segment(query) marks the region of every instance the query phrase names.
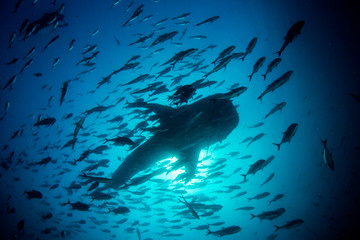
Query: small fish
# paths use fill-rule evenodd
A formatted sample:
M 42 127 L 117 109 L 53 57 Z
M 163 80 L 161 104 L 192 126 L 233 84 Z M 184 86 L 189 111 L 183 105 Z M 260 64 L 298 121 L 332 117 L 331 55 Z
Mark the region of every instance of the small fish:
M 33 198 L 37 199 L 41 199 L 42 197 L 42 193 L 36 190 L 26 191 L 25 189 L 24 194 L 28 195 L 27 196 L 27 199 L 33 199 Z
M 270 193 L 268 192 L 265 192 L 258 194 L 253 197 L 249 198 L 248 199 L 249 202 L 254 199 L 257 200 L 262 199 L 270 195 Z
M 265 73 L 266 74 L 260 75 L 264 77 L 264 82 L 268 73 L 272 72 L 272 71 L 282 60 L 281 58 L 277 58 L 275 59 L 269 63 L 269 64 Z
M 114 35 L 114 40 L 115 40 L 117 45 L 120 46 L 120 42 L 118 38 L 115 36 Z
M 33 59 L 31 59 L 27 62 L 26 62 L 22 69 L 21 69 L 19 73 L 21 74 L 24 70 L 28 68 L 33 62 Z
M 293 71 L 288 71 L 280 77 L 267 86 L 263 93 L 257 98 L 261 103 L 264 96 L 265 95 L 270 92 L 273 92 L 284 84 L 289 80 L 293 73 Z
M 264 125 L 264 122 L 259 122 L 253 125 L 248 127 L 249 128 L 257 128 Z
M 261 139 L 265 134 L 263 133 L 261 133 L 252 138 L 250 142 L 248 143 L 247 147 L 249 147 L 252 143 Z
M 36 77 L 40 77 L 44 75 L 41 73 L 34 73 L 33 75 Z
M 274 54 L 278 54 L 279 58 L 280 57 L 282 53 L 289 43 L 291 43 L 300 33 L 302 28 L 303 28 L 305 22 L 306 21 L 302 20 L 293 25 L 288 31 L 285 37 L 284 38 L 284 42 L 280 50 Z
M 23 58 L 24 59 L 25 59 L 30 56 L 35 52 L 35 47 L 32 47 L 29 51 Z
M 291 124 L 283 134 L 283 137 L 280 143 L 278 144 L 274 143 L 272 143 L 278 147 L 278 150 L 280 150 L 280 146 L 284 143 L 289 142 L 289 144 L 291 140 L 295 134 L 298 128 L 298 124 L 296 123 L 292 123 L 294 124 Z
M 265 117 L 265 119 L 276 112 L 280 110 L 280 111 L 286 106 L 286 102 L 282 102 L 278 104 L 272 109 L 270 111 Z
M 185 205 L 193 216 L 194 217 L 198 219 L 200 218 L 196 211 L 195 210 L 191 205 L 192 204 L 189 204 L 186 200 L 182 194 L 183 201 L 182 202 L 179 198 L 179 202 L 184 203 L 182 204 L 186 204 Z
M 263 64 L 266 60 L 266 57 L 262 57 L 258 59 L 255 64 L 254 64 L 252 73 L 247 77 L 251 78 L 248 80 L 251 81 L 253 75 L 261 68 Z
M 20 220 L 17 225 L 17 229 L 18 231 L 22 231 L 24 228 L 25 221 L 24 220 Z
M 9 39 L 9 43 L 8 48 L 11 48 L 16 36 L 16 33 L 14 32 L 13 31 Z
M 122 0 L 115 0 L 111 6 L 110 8 L 112 8 L 120 3 Z
M 275 232 L 281 229 L 291 229 L 299 226 L 303 224 L 305 222 L 301 219 L 296 219 L 291 221 L 290 221 L 285 224 L 282 226 L 280 226 L 274 225 L 276 229 L 275 228 Z
M 216 62 L 222 59 L 230 54 L 235 48 L 235 46 L 233 45 L 231 46 L 230 46 L 223 50 L 218 56 L 212 63 L 212 64 L 216 64 Z
M 58 38 L 59 40 L 59 35 L 57 35 L 53 38 L 44 46 L 43 51 L 53 44 Z
M 165 18 L 161 20 L 156 23 L 155 23 L 151 26 L 157 26 L 163 23 L 169 19 L 167 18 Z
M 13 12 L 13 13 L 17 13 L 18 8 L 23 4 L 24 0 L 18 0 L 17 4 L 16 4 L 14 9 Z
M 3 87 L 2 89 L 4 90 L 8 87 L 10 86 L 10 90 L 14 89 L 13 88 L 13 84 L 15 83 L 16 79 L 16 75 L 13 75 L 9 80 Z
M 219 19 L 219 16 L 215 16 L 211 17 L 205 20 L 194 25 L 194 26 L 198 26 L 202 25 L 206 23 L 212 23 L 218 19 Z
M 258 39 L 256 37 L 252 39 L 249 43 L 247 47 L 244 55 L 241 59 L 242 59 L 243 62 L 245 58 L 245 57 L 250 54 L 253 50 L 256 44 Z
M 90 35 L 90 37 L 92 37 L 98 34 L 99 32 L 99 28 L 96 28 Z
M 128 6 L 124 12 L 128 12 L 130 10 L 134 3 L 134 1 L 130 2 Z
M 323 144 L 324 149 L 323 152 L 323 159 L 326 165 L 333 171 L 334 171 L 334 160 L 332 155 L 330 151 L 327 146 L 327 140 L 321 140 L 321 141 Z
M 273 199 L 269 201 L 269 204 L 271 204 L 271 203 L 279 200 L 283 198 L 284 196 L 284 194 L 279 194 L 275 196 L 274 197 Z
M 179 40 L 183 40 L 182 39 L 185 35 L 187 31 L 187 28 L 185 28 L 182 33 L 179 39 Z
M 74 46 L 76 39 L 72 39 L 70 42 L 68 49 L 68 52 L 71 52 L 74 47 Z
M 238 210 L 249 211 L 254 209 L 254 207 L 250 206 L 244 206 L 246 207 L 241 207 L 233 210 Z
M 65 81 L 63 84 L 63 86 L 61 90 L 60 105 L 61 106 L 63 102 L 64 98 L 66 94 L 69 82 L 70 81 Z
M 38 126 L 36 127 L 43 126 L 52 126 L 56 121 L 56 119 L 54 118 L 48 117 L 50 118 L 40 119 L 42 120 L 38 119 L 38 121 L 32 126 Z
M 192 35 L 194 36 L 189 36 L 189 38 L 194 39 L 202 40 L 203 39 L 207 39 L 207 36 L 201 35 Z
M 171 19 L 176 20 L 180 20 L 185 18 L 191 14 L 192 13 L 187 12 L 187 13 L 182 14 L 176 17 L 171 18 Z
M 264 185 L 273 179 L 275 175 L 275 173 L 271 173 L 268 177 L 261 185 L 262 187 Z
M 215 231 L 213 232 L 209 230 L 211 229 L 208 229 L 208 231 L 207 235 L 210 235 L 211 234 L 215 236 L 220 237 L 227 235 L 231 235 L 236 233 L 242 230 L 241 229 L 239 226 L 229 226 L 231 227 L 222 228 L 221 230 Z
M 285 213 L 286 210 L 284 208 L 280 208 L 272 211 L 265 211 L 258 215 L 250 214 L 252 217 L 251 216 L 250 220 L 256 217 L 257 217 L 261 220 L 259 221 L 266 220 L 272 220 L 280 216 Z
M 12 60 L 4 64 L 9 65 L 10 65 L 14 64 L 18 62 L 18 58 L 13 58 Z
M 360 96 L 356 95 L 352 93 L 346 93 L 346 95 L 348 95 L 352 97 L 356 100 L 360 102 Z
M 58 58 L 55 58 L 53 62 L 52 67 L 54 67 L 59 63 L 60 59 L 60 57 L 56 57 Z
M 19 33 L 21 35 L 24 33 L 27 28 L 29 24 L 29 19 L 25 19 L 22 24 L 20 28 Z
M 144 5 L 143 4 L 139 6 L 134 12 L 130 18 L 127 21 L 126 20 L 122 26 L 123 27 L 127 26 L 128 24 L 129 23 L 133 21 L 142 13 Z M 128 8 L 129 10 L 129 7 Z

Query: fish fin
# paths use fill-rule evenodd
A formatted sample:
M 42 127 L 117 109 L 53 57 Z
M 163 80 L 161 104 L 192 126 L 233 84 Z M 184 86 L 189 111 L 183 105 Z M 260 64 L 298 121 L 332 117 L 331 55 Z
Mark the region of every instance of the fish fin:
M 273 226 L 276 228 L 275 232 L 279 230 L 281 228 L 279 226 L 275 225 Z
M 250 220 L 256 217 L 255 215 L 251 214 L 250 213 L 251 217 Z
M 277 146 L 278 150 L 280 150 L 281 142 L 280 144 L 274 143 L 273 144 Z

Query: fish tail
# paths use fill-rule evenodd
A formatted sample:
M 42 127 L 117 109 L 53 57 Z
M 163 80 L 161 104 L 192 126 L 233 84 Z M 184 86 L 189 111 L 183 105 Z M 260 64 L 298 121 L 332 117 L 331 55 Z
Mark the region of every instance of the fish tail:
M 276 228 L 275 232 L 279 230 L 281 228 L 279 226 L 275 225 L 273 226 Z
M 244 56 L 240 58 L 243 62 L 244 61 L 245 57 L 246 56 Z
M 249 203 L 252 199 L 251 198 L 247 198 L 248 200 Z
M 109 141 L 106 137 L 105 139 L 105 142 L 103 143 L 107 143 Z
M 250 220 L 256 217 L 255 215 L 251 214 L 250 213 L 251 217 Z
M 260 96 L 256 99 L 260 100 L 261 104 L 262 102 L 262 96 Z
M 105 214 L 108 214 L 113 211 L 109 208 L 108 207 L 108 212 Z
M 278 150 L 280 150 L 281 142 L 280 144 L 274 143 L 273 144 L 277 146 Z
M 252 76 L 252 75 L 247 76 L 250 78 L 249 81 L 250 82 L 251 82 Z
M 320 139 L 323 144 L 326 145 L 327 143 L 327 139 L 324 140 Z
M 67 204 L 71 204 L 69 198 Z
M 264 77 L 264 82 L 266 79 L 266 74 L 262 74 L 264 75 L 260 75 Z
M 278 51 L 273 54 L 278 54 L 278 58 L 279 56 L 280 58 L 282 51 Z
M 244 177 L 244 182 L 246 179 L 247 174 L 242 174 L 240 175 Z
M 211 234 L 212 234 L 212 233 L 208 227 L 207 231 L 208 229 L 208 233 L 205 235 L 207 236 Z
M 273 202 L 270 200 L 269 203 L 270 204 Z

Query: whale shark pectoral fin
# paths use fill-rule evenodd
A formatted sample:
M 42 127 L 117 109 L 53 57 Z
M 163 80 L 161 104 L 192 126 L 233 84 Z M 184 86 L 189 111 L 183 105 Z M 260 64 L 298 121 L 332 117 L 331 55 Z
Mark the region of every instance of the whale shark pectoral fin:
M 180 161 L 185 167 L 186 175 L 185 179 L 185 183 L 186 183 L 192 180 L 196 174 L 200 151 L 198 147 L 192 147 L 182 151 L 180 152 L 178 161 Z

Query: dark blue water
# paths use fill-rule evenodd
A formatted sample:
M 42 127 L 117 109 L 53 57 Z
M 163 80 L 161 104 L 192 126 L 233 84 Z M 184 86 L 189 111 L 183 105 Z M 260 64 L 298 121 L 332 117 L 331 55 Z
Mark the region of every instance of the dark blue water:
M 17 0 L 1 2 L 0 67 L 1 146 L 0 190 L 1 239 L 216 239 L 216 231 L 232 226 L 241 227 L 240 231 L 221 237 L 225 239 L 359 239 L 359 143 L 360 95 L 358 61 L 359 52 L 358 5 L 355 1 L 231 1 L 200 0 L 196 1 L 133 1 L 123 0 L 113 6 L 114 1 L 36 1 L 24 0 L 14 12 Z M 117 146 L 104 139 L 123 136 L 135 141 L 143 138 L 142 145 L 155 134 L 143 128 L 154 127 L 158 130 L 170 131 L 149 120 L 146 126 L 137 125 L 153 114 L 136 112 L 145 108 L 129 108 L 128 104 L 142 98 L 146 101 L 176 108 L 168 99 L 181 86 L 192 84 L 202 78 L 204 83 L 216 81 L 213 85 L 198 89 L 185 105 L 189 105 L 202 98 L 218 93 L 226 93 L 237 87 L 244 86 L 248 89 L 239 96 L 229 98 L 235 106 L 240 119 L 236 127 L 223 141 L 202 148 L 197 166 L 197 173 L 189 179 L 180 179 L 179 174 L 186 173 L 186 168 L 170 171 L 169 160 L 161 161 L 134 177 L 151 173 L 156 168 L 166 168 L 169 173 L 162 173 L 141 184 L 121 189 L 106 188 L 101 181 L 98 188 L 111 195 L 111 200 L 92 200 L 90 186 L 94 182 L 80 176 L 83 170 L 88 175 L 110 179 L 127 156 L 133 152 L 130 146 Z M 225 48 L 234 45 L 233 53 L 244 53 L 253 37 L 258 39 L 253 50 L 244 59 L 234 58 L 226 66 L 204 78 L 215 67 L 212 63 Z M 280 56 L 282 60 L 264 80 L 263 76 L 269 63 L 277 57 L 289 29 L 302 19 L 306 22 L 293 41 L 288 44 Z M 265 95 L 261 102 L 257 99 L 266 87 L 288 71 L 294 71 L 289 80 L 276 90 Z M 171 65 L 163 64 L 177 53 L 195 47 L 196 52 L 178 61 L 173 69 L 161 76 L 160 72 Z M 284 133 L 293 122 L 299 125 L 290 142 L 283 143 L 279 151 L 272 143 L 280 143 Z M 21 33 L 20 28 L 26 18 L 31 24 L 48 13 L 54 13 L 43 24 Z M 82 117 L 86 117 L 74 147 L 62 147 L 72 139 L 76 124 Z M 155 95 L 154 90 L 143 93 L 133 93 L 159 81 L 168 90 Z M 98 84 L 105 78 L 126 64 L 135 55 L 137 66 L 112 75 L 108 83 Z M 324 163 L 322 140 L 327 139 L 327 147 L 334 160 L 334 170 Z M 253 174 L 242 177 L 258 159 L 274 159 Z M 259 220 L 259 213 L 284 208 L 285 212 L 271 220 Z M 158 36 L 174 31 L 178 32 L 173 38 L 150 47 Z M 87 211 L 79 211 L 66 204 L 69 199 L 72 204 L 78 201 L 91 206 Z M 262 57 L 266 57 L 264 64 L 248 81 L 255 62 Z M 278 103 L 286 102 L 286 107 L 264 119 L 265 115 Z M 154 75 L 146 80 L 126 86 L 121 86 L 143 74 Z M 296 219 L 301 220 L 301 225 L 275 231 L 277 226 L 282 226 Z M 56 122 L 48 126 L 34 126 L 39 120 L 55 117 Z M 41 191 L 42 199 L 28 199 L 24 191 Z M 104 148 L 74 164 L 85 151 L 95 149 L 100 146 Z M 136 19 L 122 26 L 142 3 L 143 10 Z M 182 194 L 198 216 L 198 220 L 180 200 Z M 122 206 L 131 212 L 119 214 L 107 211 Z M 106 110 L 89 114 L 84 112 L 98 106 L 106 106 Z M 197 120 L 203 116 L 200 110 L 191 121 L 197 134 Z M 60 106 L 61 90 L 68 80 L 68 88 Z M 242 140 L 264 134 L 260 139 L 250 144 Z M 260 199 L 247 200 L 265 191 L 270 195 Z M 151 36 L 145 42 L 129 45 L 144 36 Z M 194 26 L 214 16 L 220 17 L 212 22 Z M 277 194 L 284 194 L 282 199 L 269 203 Z M 172 83 L 179 75 L 186 75 L 179 83 Z M 38 163 L 49 156 L 52 160 L 44 165 Z M 96 169 L 89 171 L 85 168 L 101 163 Z M 122 116 L 124 120 L 108 122 L 117 116 Z M 187 18 L 171 19 L 189 12 Z M 94 46 L 93 50 L 84 54 L 87 46 Z M 210 119 L 226 117 L 214 113 Z M 176 150 L 171 161 L 175 162 L 178 156 Z M 69 45 L 74 38 L 74 45 L 70 52 Z M 251 210 L 234 210 L 249 206 Z M 208 224 L 203 230 L 193 229 Z M 24 59 L 32 47 L 34 52 Z M 28 68 L 23 66 L 32 59 Z M 274 177 L 264 183 L 272 173 Z M 9 41 L 13 32 L 16 38 Z M 54 43 L 44 48 L 54 38 Z M 17 81 L 9 81 L 14 75 Z M 165 143 L 153 148 L 165 147 Z M 236 197 L 242 191 L 244 195 Z

